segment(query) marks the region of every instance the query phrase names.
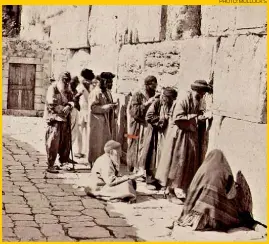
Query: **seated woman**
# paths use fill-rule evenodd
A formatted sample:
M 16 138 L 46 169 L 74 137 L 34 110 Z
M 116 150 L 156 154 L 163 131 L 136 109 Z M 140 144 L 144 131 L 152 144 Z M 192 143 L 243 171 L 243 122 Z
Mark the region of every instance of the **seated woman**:
M 257 224 L 262 224 L 254 220 L 251 213 L 252 203 L 250 191 L 244 182 L 244 178 L 240 171 L 236 178 L 241 182 L 235 183 L 231 169 L 222 151 L 215 149 L 209 153 L 203 164 L 201 166 L 196 173 L 190 185 L 184 205 L 183 211 L 178 221 L 179 226 L 189 226 L 196 230 L 204 230 L 208 229 L 221 230 L 225 231 L 231 228 L 242 226 L 254 229 Z
M 104 149 L 105 153 L 96 160 L 92 169 L 89 182 L 89 186 L 85 188 L 85 191 L 88 196 L 105 200 L 120 200 L 124 201 L 133 202 L 136 200 L 136 184 L 135 179 L 143 176 L 137 174 L 130 176 L 119 176 L 120 165 L 121 149 L 121 144 L 113 140 L 110 140 L 105 144 Z

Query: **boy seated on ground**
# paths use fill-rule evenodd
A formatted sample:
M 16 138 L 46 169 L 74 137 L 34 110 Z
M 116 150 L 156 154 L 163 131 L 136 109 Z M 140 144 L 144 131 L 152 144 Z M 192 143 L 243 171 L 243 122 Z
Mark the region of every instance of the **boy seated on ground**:
M 105 153 L 96 160 L 92 169 L 89 182 L 89 186 L 85 188 L 85 191 L 88 196 L 105 200 L 115 200 L 122 201 L 135 202 L 136 198 L 136 183 L 135 179 L 141 177 L 141 174 L 136 174 L 129 176 L 120 176 L 119 172 L 120 168 L 121 148 L 121 144 L 113 140 L 110 140 L 105 144 L 104 149 Z

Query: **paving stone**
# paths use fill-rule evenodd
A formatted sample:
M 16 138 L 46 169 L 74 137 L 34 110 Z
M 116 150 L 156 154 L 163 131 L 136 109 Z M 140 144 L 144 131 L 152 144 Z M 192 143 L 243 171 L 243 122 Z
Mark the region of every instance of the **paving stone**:
M 121 239 L 117 238 L 101 238 L 99 239 L 90 239 L 80 240 L 80 242 L 135 242 L 135 240 L 130 238 Z
M 76 206 L 82 206 L 82 202 L 80 201 L 65 202 L 59 201 L 61 202 L 51 202 L 53 206 L 71 206 L 69 205 Z
M 6 213 L 9 214 L 31 214 L 31 210 L 28 206 L 27 208 L 25 207 L 20 207 L 19 205 L 15 204 L 6 204 Z M 15 206 L 17 207 L 12 207 Z
M 14 196 L 8 195 L 4 195 L 2 199 L 3 203 L 19 204 L 24 204 L 25 202 L 24 198 L 20 196 Z
M 17 242 L 20 240 L 18 238 L 10 237 L 3 237 L 3 242 Z
M 83 210 L 82 213 L 86 215 L 90 216 L 94 218 L 108 218 L 108 216 L 106 212 L 102 209 L 85 209 L 87 210 Z
M 14 230 L 15 233 L 17 237 L 24 241 L 35 241 L 39 240 L 43 237 L 41 233 L 37 228 L 31 227 L 16 227 Z
M 58 221 L 58 220 L 54 215 L 44 214 L 36 214 L 35 217 L 35 221 L 40 224 L 50 224 L 57 223 Z
M 67 236 L 61 235 L 57 235 L 59 236 L 52 236 L 48 237 L 47 241 L 50 242 L 68 242 L 77 241 Z
M 105 208 L 105 205 L 99 201 L 95 199 L 89 198 L 87 199 L 83 199 L 81 200 L 83 204 L 85 207 L 86 208 L 102 209 Z
M 67 202 L 74 201 L 78 201 L 81 199 L 77 196 L 67 196 L 63 197 L 51 196 L 47 196 L 48 199 L 53 202 Z
M 49 196 L 59 196 L 57 197 L 62 196 L 68 196 L 68 194 L 64 192 L 60 191 L 52 192 L 54 191 L 50 192 L 52 191 L 46 191 L 48 192 L 43 192 L 44 195 Z
M 38 192 L 38 189 L 37 188 L 32 186 L 30 187 L 23 186 L 22 188 L 21 186 L 21 189 L 22 191 L 27 193 L 34 192 Z
M 123 238 L 131 236 L 131 237 L 133 236 L 137 236 L 136 231 L 136 229 L 132 227 L 108 227 L 108 229 L 112 230 L 115 236 L 115 237 L 119 238 Z
M 74 205 L 73 207 L 73 205 L 69 205 L 61 206 L 57 205 L 59 206 L 55 206 L 51 209 L 53 210 L 56 211 L 81 211 L 85 209 L 83 206 Z
M 30 182 L 28 181 L 16 181 L 18 182 L 14 182 L 14 185 L 18 186 L 31 187 L 34 185 Z
M 110 237 L 109 231 L 101 227 L 96 226 L 94 227 L 76 228 L 72 228 L 68 229 L 68 235 L 71 237 L 81 239 L 90 238 L 103 238 Z
M 87 221 L 83 222 L 73 222 L 66 224 L 64 224 L 64 228 L 71 228 L 86 227 L 90 227 L 97 226 L 95 225 L 97 224 L 92 221 Z
M 15 237 L 16 235 L 14 233 L 12 228 L 4 228 L 6 227 L 2 228 L 2 234 L 4 238 L 7 237 Z
M 62 216 L 78 216 L 82 215 L 82 213 L 77 211 L 53 211 L 53 215 Z
M 32 227 L 38 227 L 37 223 L 33 221 L 15 221 L 15 225 L 17 226 Z
M 42 208 L 34 207 L 36 208 L 32 208 L 32 213 L 35 214 L 50 214 L 51 213 L 51 209 L 49 208 Z
M 64 216 L 60 216 L 60 222 L 64 223 L 79 222 L 92 221 L 93 219 L 93 218 L 89 216 L 82 215 L 80 216 L 67 216 L 69 217 Z
M 13 214 L 11 216 L 10 214 L 10 218 L 14 221 L 17 220 L 25 221 L 26 220 L 32 220 L 35 218 L 31 215 L 21 214 Z
M 41 232 L 46 236 L 50 237 L 55 236 L 64 235 L 64 231 L 61 225 L 59 224 L 43 224 L 45 225 L 41 225 Z
M 126 219 L 118 218 L 99 218 L 95 220 L 96 223 L 101 226 L 112 226 L 127 227 L 132 225 L 128 223 L 127 223 Z

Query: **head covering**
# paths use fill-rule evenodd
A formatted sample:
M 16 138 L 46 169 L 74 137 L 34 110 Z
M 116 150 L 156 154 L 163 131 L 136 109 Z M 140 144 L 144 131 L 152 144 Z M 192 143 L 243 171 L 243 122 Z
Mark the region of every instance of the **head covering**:
M 153 83 L 157 83 L 157 78 L 154 76 L 147 76 L 144 81 L 144 84 L 147 85 L 151 85 Z
M 71 76 L 70 72 L 66 71 L 64 72 L 62 72 L 59 77 L 60 80 L 64 80 L 63 79 L 67 80 L 71 80 Z
M 56 81 L 54 77 L 54 75 L 52 75 L 49 79 L 50 82 L 52 82 Z
M 121 148 L 121 144 L 120 143 L 113 140 L 111 140 L 107 142 L 104 147 L 104 150 L 106 153 L 110 151 L 110 150 L 114 150 L 114 149 L 116 150 Z
M 197 80 L 192 84 L 191 85 L 191 89 L 195 91 L 208 92 L 210 91 L 210 87 L 206 81 L 204 80 Z
M 177 91 L 174 89 L 170 87 L 167 87 L 163 89 L 163 95 L 167 97 L 172 99 L 176 99 L 177 95 Z
M 110 72 L 102 72 L 100 75 L 101 78 L 106 79 L 112 79 L 116 76 L 112 73 Z
M 95 76 L 92 70 L 85 68 L 81 71 L 81 75 L 84 79 L 89 80 L 95 79 L 94 78 Z

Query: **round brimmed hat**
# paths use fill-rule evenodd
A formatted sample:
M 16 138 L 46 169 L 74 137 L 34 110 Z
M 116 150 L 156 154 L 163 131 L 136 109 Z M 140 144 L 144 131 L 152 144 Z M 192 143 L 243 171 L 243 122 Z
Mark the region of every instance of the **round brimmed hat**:
M 110 72 L 102 72 L 100 75 L 101 78 L 106 79 L 112 79 L 116 76 L 112 73 Z
M 157 78 L 154 76 L 150 76 L 152 75 L 148 76 L 147 76 L 144 81 L 145 86 L 146 85 L 150 85 L 154 83 L 157 83 Z
M 106 152 L 109 152 L 111 150 L 116 150 L 121 148 L 121 144 L 120 143 L 113 140 L 108 141 L 105 145 L 104 148 L 105 153 Z
M 84 79 L 89 80 L 95 79 L 94 78 L 95 76 L 92 70 L 86 68 L 81 71 L 81 75 Z
M 204 80 L 197 80 L 192 84 L 191 85 L 191 89 L 195 91 L 209 92 L 211 89 L 208 83 Z

